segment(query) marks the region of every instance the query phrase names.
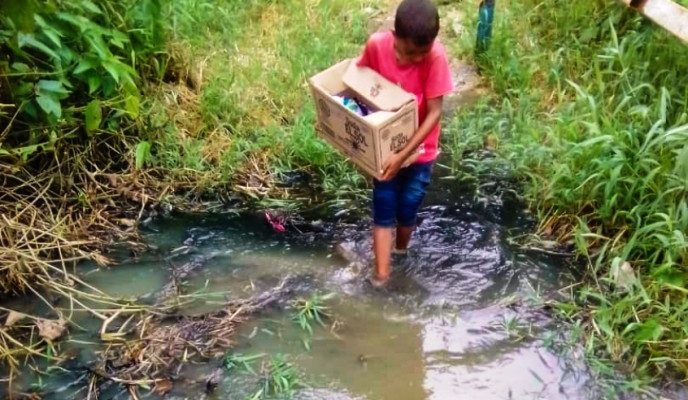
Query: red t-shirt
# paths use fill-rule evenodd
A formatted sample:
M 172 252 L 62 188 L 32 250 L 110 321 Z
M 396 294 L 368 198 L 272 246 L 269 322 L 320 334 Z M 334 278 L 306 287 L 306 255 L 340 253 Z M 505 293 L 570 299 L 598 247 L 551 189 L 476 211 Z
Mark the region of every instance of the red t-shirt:
M 378 72 L 387 79 L 397 84 L 406 91 L 416 96 L 419 109 L 419 125 L 423 122 L 427 114 L 427 105 L 426 100 L 443 96 L 455 90 L 445 49 L 436 39 L 430 52 L 420 63 L 403 65 L 397 63 L 394 47 L 394 37 L 391 31 L 374 33 L 369 39 L 365 47 L 363 54 L 358 62 L 358 66 L 367 66 Z M 421 163 L 433 161 L 437 158 L 440 129 L 440 122 L 432 129 L 421 146 L 421 154 L 416 162 Z

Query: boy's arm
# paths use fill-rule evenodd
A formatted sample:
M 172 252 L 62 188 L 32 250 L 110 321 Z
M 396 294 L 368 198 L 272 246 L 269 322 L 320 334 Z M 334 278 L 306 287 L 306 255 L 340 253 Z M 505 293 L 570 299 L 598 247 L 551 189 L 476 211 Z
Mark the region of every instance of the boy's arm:
M 427 110 L 426 118 L 403 149 L 389 157 L 383 169 L 382 181 L 392 179 L 398 172 L 408 157 L 410 157 L 424 141 L 435 125 L 439 123 L 442 111 L 443 96 L 428 99 L 426 104 Z

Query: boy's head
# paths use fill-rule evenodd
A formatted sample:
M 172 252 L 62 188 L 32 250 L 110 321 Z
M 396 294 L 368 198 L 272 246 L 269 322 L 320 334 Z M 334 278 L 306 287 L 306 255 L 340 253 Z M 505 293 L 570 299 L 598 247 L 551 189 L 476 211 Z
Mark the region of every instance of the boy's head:
M 396 54 L 399 62 L 403 64 L 420 62 L 431 50 L 433 43 L 439 32 L 439 15 L 436 7 L 431 0 L 403 0 L 397 9 L 396 14 L 394 27 L 395 47 Z

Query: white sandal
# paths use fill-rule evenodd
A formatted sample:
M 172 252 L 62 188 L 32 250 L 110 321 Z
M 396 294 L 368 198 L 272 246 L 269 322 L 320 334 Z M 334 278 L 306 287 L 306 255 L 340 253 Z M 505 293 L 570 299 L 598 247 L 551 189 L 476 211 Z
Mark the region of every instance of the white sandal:
M 383 281 L 381 281 L 377 279 L 372 275 L 370 275 L 367 280 L 373 287 L 377 289 L 381 289 L 386 287 L 388 282 L 389 282 L 389 278 Z

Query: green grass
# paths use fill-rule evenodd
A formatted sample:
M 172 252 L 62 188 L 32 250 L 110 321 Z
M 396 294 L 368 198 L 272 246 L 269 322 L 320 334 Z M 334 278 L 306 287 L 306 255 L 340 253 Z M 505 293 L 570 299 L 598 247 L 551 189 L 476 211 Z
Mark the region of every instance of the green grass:
M 167 18 L 171 55 L 190 61 L 186 68 L 202 82 L 199 93 L 177 93 L 173 121 L 154 132 L 154 160 L 157 166 L 182 174 L 189 171 L 212 177 L 204 182 L 210 185 L 246 185 L 251 176 L 260 176 L 271 186 L 282 171 L 305 170 L 315 174 L 322 190 L 335 205 L 343 198 L 359 198 L 367 182 L 356 170 L 328 145 L 316 138 L 313 127 L 314 112 L 306 82 L 308 77 L 344 58 L 356 56 L 360 51 L 369 33 L 368 26 L 371 17 L 387 10 L 385 3 L 367 0 L 293 0 L 277 2 L 265 0 L 238 1 L 180 0 L 169 6 Z M 159 97 L 151 106 L 155 110 L 164 99 Z
M 301 379 L 299 372 L 295 366 L 285 358 L 283 354 L 278 354 L 268 357 L 264 354 L 247 355 L 228 353 L 224 359 L 223 364 L 228 372 L 233 373 L 242 373 L 254 375 L 257 379 L 256 385 L 260 387 L 248 397 L 253 400 L 283 398 L 292 398 L 297 389 L 305 387 L 304 383 Z M 261 360 L 261 366 L 257 372 L 253 367 L 253 363 Z
M 247 355 L 232 353 L 228 353 L 223 360 L 223 365 L 228 371 L 233 372 L 246 372 L 254 374 L 256 373 L 252 366 L 253 362 L 264 357 L 266 355 L 262 354 Z
M 302 329 L 310 334 L 313 333 L 312 323 L 317 323 L 324 327 L 324 320 L 330 317 L 329 309 L 325 304 L 326 301 L 331 299 L 334 295 L 333 293 L 322 295 L 314 293 L 309 297 L 296 300 L 292 305 L 293 311 L 292 318 L 300 327 Z
M 250 399 L 279 398 L 292 398 L 296 390 L 304 386 L 300 379 L 298 370 L 289 362 L 283 356 L 278 354 L 272 357 L 268 366 L 264 367 L 261 380 L 261 387 Z
M 688 378 L 688 353 L 684 340 L 688 333 L 688 290 L 684 289 L 688 278 L 688 145 L 688 84 L 684 72 L 688 46 L 618 3 L 605 1 L 571 2 L 525 0 L 518 3 L 498 4 L 492 47 L 478 62 L 493 95 L 473 108 L 461 113 L 449 125 L 445 139 L 457 169 L 470 151 L 481 148 L 485 134 L 499 137 L 498 153 L 522 182 L 526 196 L 541 219 L 540 234 L 573 244 L 588 265 L 586 283 L 573 300 L 576 308 L 566 308 L 568 318 L 584 320 L 589 355 L 615 361 L 618 367 L 639 377 Z M 470 54 L 472 42 L 462 40 L 450 47 L 456 54 Z

